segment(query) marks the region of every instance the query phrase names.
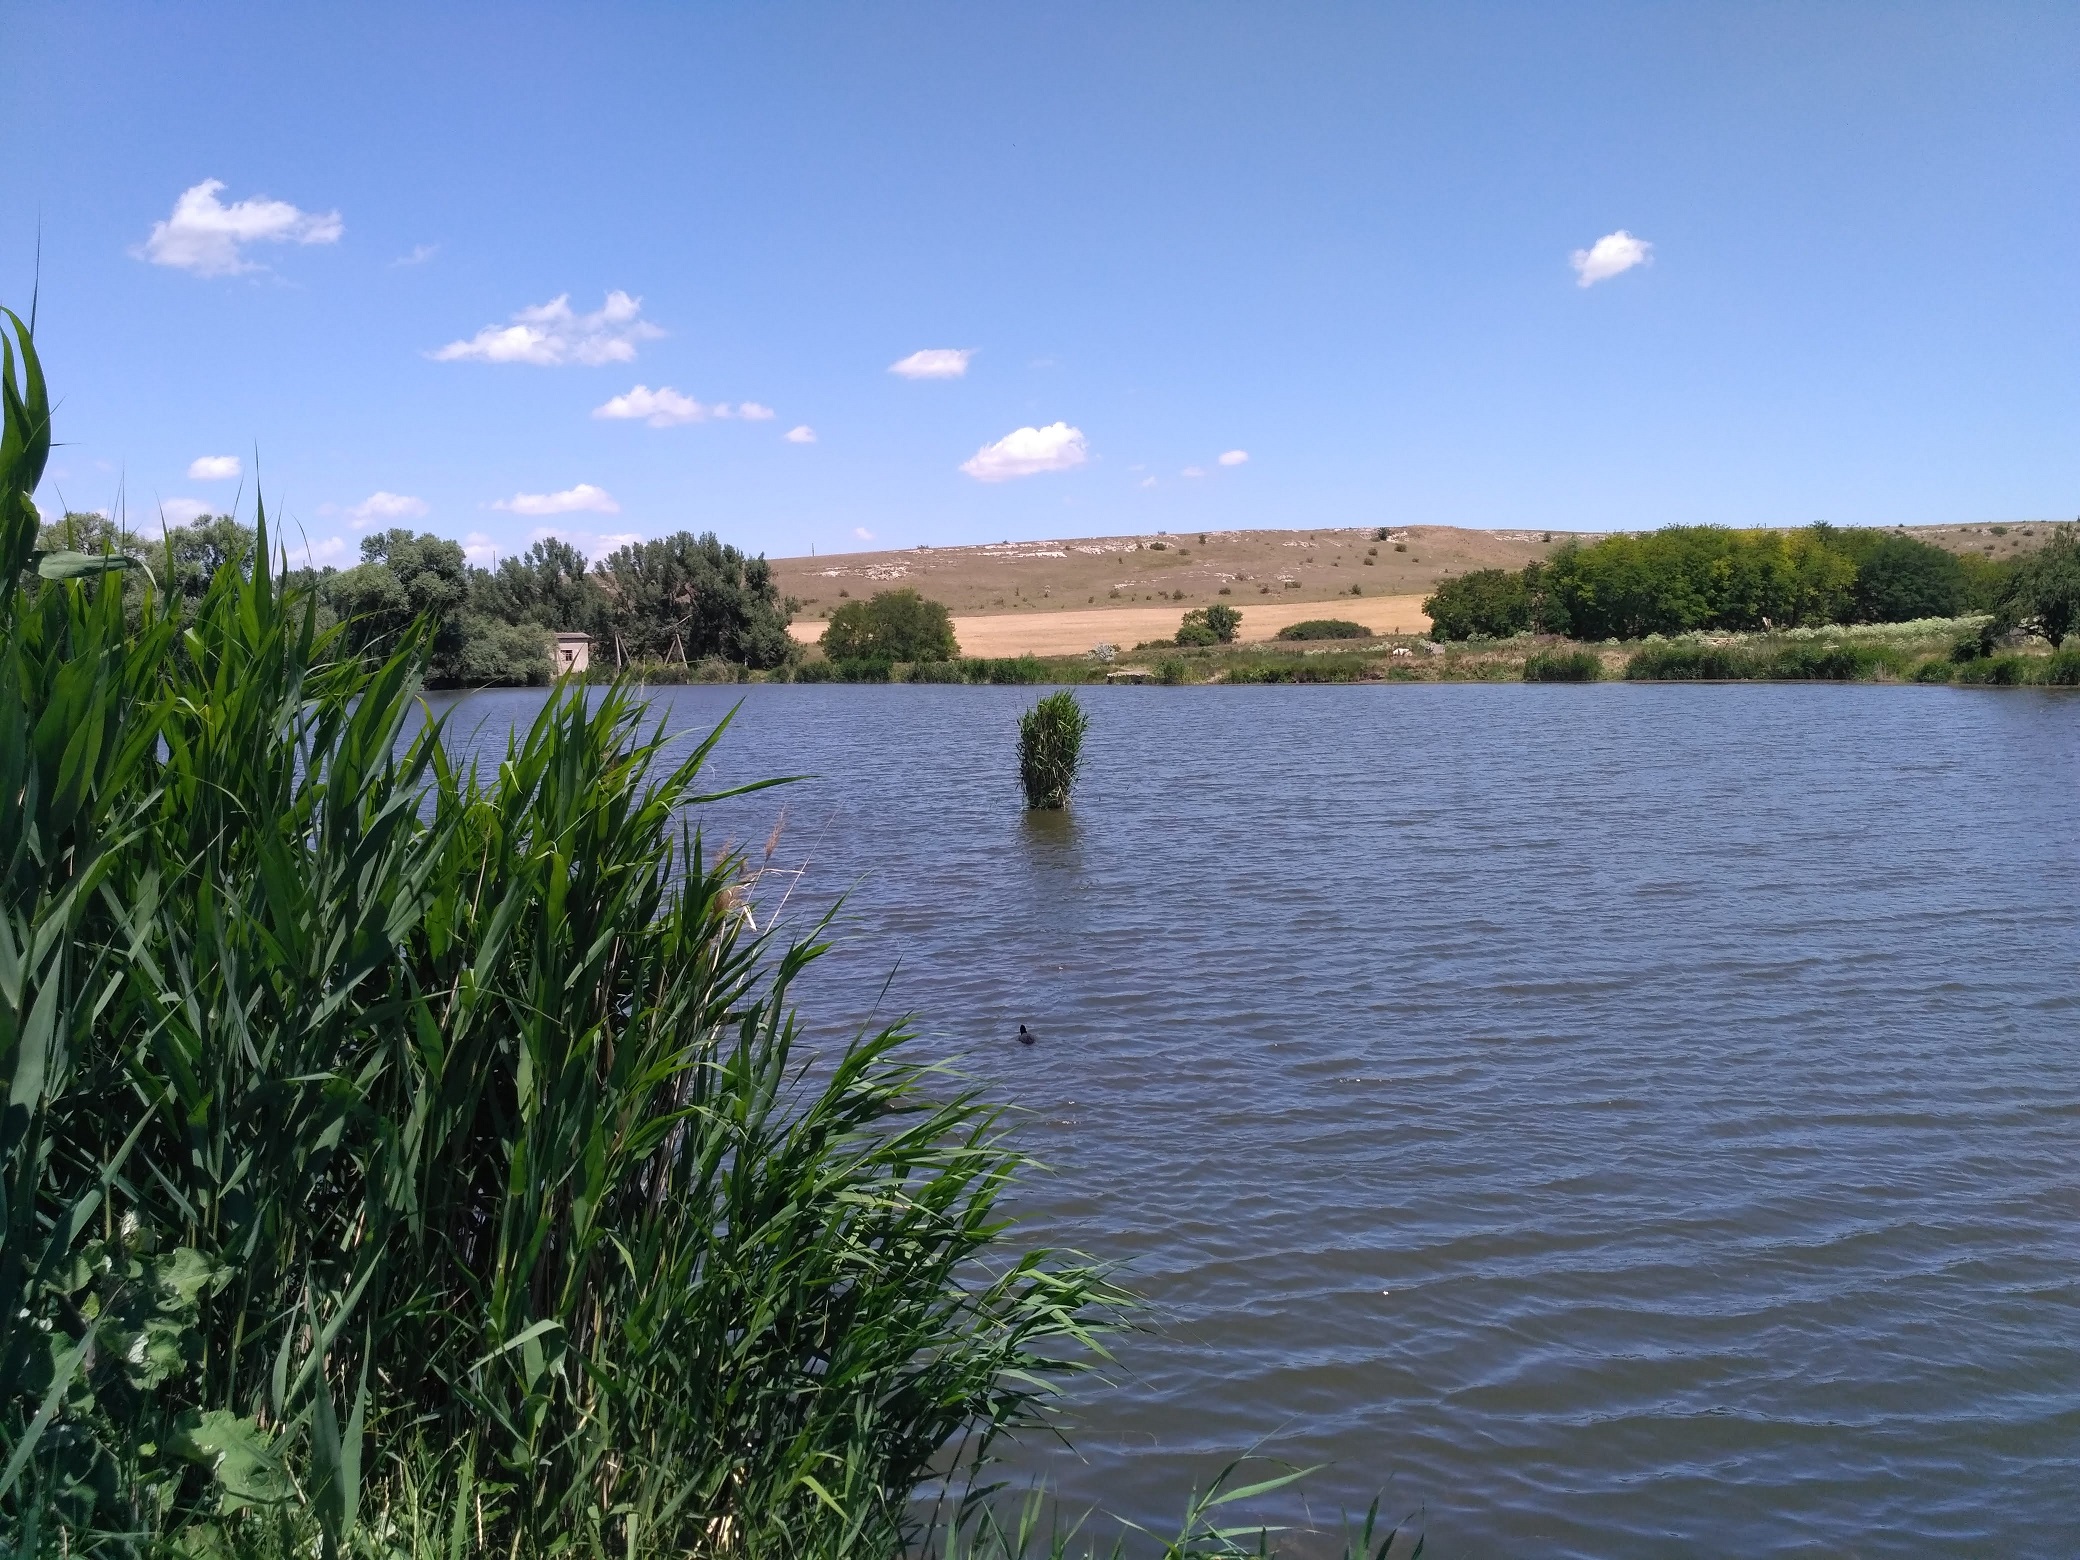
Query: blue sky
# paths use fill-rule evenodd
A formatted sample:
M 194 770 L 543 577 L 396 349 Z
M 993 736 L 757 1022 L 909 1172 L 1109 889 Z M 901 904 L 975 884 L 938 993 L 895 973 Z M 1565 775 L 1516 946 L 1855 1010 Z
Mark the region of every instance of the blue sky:
M 585 540 L 703 529 L 767 554 L 1172 528 L 1428 523 L 1597 529 L 1665 524 L 1906 523 L 2072 515 L 2080 418 L 2080 8 L 1986 4 L 271 6 L 64 3 L 0 10 L 0 301 L 26 306 L 42 220 L 42 347 L 62 404 L 45 508 L 225 506 L 239 485 L 196 461 L 236 456 L 250 502 L 253 468 L 320 557 L 349 560 L 366 525 L 403 522 L 508 552 L 545 527 Z M 937 377 L 890 372 L 919 352 Z

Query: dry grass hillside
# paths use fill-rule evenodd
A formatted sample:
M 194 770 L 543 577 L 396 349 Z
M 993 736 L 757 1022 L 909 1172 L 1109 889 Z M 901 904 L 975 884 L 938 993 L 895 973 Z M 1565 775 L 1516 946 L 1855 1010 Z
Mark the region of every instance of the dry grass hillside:
M 1264 639 L 1295 620 L 1332 615 L 1352 619 L 1380 632 L 1426 633 L 1420 602 L 1442 579 L 1476 569 L 1521 567 L 1571 541 L 1592 542 L 1594 533 L 1412 526 L 1397 528 L 1338 528 L 1147 534 L 844 554 L 772 560 L 780 591 L 801 603 L 792 633 L 814 643 L 830 613 L 845 600 L 906 586 L 949 607 L 964 654 L 1075 654 L 1101 641 L 1127 646 L 1174 632 L 1181 611 L 1222 600 L 1244 611 L 1243 638 Z M 1903 532 L 1956 551 L 2004 558 L 2038 544 L 2047 529 L 2041 522 L 2003 525 L 1912 527 Z

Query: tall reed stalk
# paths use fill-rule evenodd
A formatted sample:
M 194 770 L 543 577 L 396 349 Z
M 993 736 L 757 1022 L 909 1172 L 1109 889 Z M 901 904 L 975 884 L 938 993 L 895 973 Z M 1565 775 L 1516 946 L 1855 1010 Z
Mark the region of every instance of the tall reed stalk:
M 791 993 L 826 943 L 751 930 L 746 863 L 710 853 L 690 817 L 720 728 L 678 760 L 626 690 L 552 695 L 490 774 L 460 766 L 415 697 L 428 653 L 423 632 L 376 666 L 344 653 L 307 594 L 285 588 L 262 545 L 181 617 L 149 594 L 134 625 L 106 574 L 58 582 L 28 574 L 49 416 L 32 340 L 16 321 L 24 377 L 7 364 L 0 511 L 0 1077 L 6 1244 L 0 1252 L 0 1516 L 18 1554 L 303 1546 L 339 1553 L 889 1555 L 918 1538 L 912 1495 L 930 1478 L 950 1481 L 957 1524 L 1006 1432 L 1043 1419 L 1054 1382 L 1092 1360 L 1118 1296 L 1090 1266 L 1012 1242 L 1000 1198 L 1022 1165 L 997 1112 L 945 1071 L 912 1059 L 904 1026 L 863 1033 L 821 1059 L 804 1053 Z

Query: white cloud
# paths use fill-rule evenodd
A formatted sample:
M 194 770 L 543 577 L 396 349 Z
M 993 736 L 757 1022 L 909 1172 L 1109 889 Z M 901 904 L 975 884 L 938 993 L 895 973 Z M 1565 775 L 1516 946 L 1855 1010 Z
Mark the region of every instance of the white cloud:
M 651 426 L 660 428 L 702 421 L 711 415 L 711 409 L 667 386 L 654 390 L 639 383 L 628 392 L 610 399 L 592 412 L 593 418 L 608 420 L 644 420 Z
M 665 332 L 640 317 L 641 300 L 617 289 L 607 294 L 602 310 L 579 316 L 570 307 L 567 292 L 543 305 L 520 309 L 505 326 L 487 325 L 470 339 L 454 341 L 428 355 L 438 361 L 473 361 L 557 366 L 573 362 L 590 365 L 634 360 L 638 341 L 660 338 Z
M 393 259 L 390 263 L 391 268 L 402 268 L 420 265 L 430 260 L 439 252 L 439 244 L 417 244 L 406 254 Z
M 191 462 L 187 474 L 190 480 L 227 480 L 239 477 L 242 469 L 239 456 L 201 456 Z
M 1138 486 L 1144 489 L 1156 487 L 1159 481 L 1153 476 L 1146 476 L 1140 482 Z
M 184 269 L 203 276 L 233 274 L 258 268 L 241 256 L 241 245 L 258 242 L 333 244 L 344 234 L 339 212 L 308 213 L 286 202 L 257 197 L 226 206 L 217 199 L 223 181 L 207 179 L 180 194 L 167 221 L 156 222 L 142 248 L 133 252 L 155 264 Z
M 595 533 L 562 527 L 546 526 L 535 528 L 530 534 L 530 542 L 553 538 L 559 539 L 577 548 L 589 558 L 595 560 L 620 548 L 644 540 L 640 533 Z
M 863 527 L 854 527 L 852 534 L 856 539 L 870 541 L 875 539 L 874 534 Z
M 487 567 L 496 559 L 497 548 L 493 539 L 482 532 L 471 532 L 464 539 L 463 548 L 466 562 Z
M 346 512 L 357 530 L 375 522 L 421 518 L 429 512 L 429 505 L 421 498 L 379 490 L 360 503 L 348 507 Z
M 312 566 L 341 562 L 347 555 L 347 545 L 343 538 L 335 536 L 315 542 L 307 542 L 305 548 L 306 562 Z
M 1202 478 L 1205 474 L 1203 468 L 1196 466 L 1188 466 L 1180 471 L 1179 476 L 1186 478 Z
M 614 397 L 592 411 L 593 418 L 609 420 L 643 420 L 650 426 L 659 428 L 699 422 L 709 419 L 761 421 L 770 420 L 776 415 L 770 407 L 747 401 L 733 407 L 727 403 L 704 405 L 668 386 L 653 390 L 641 383 L 624 394 Z
M 964 377 L 975 349 L 926 349 L 917 351 L 890 365 L 888 372 L 910 379 L 943 379 Z
M 549 494 L 518 493 L 509 499 L 496 501 L 491 507 L 521 515 L 540 516 L 579 512 L 618 513 L 620 507 L 610 494 L 592 484 L 580 483 L 569 489 Z
M 159 512 L 169 526 L 184 526 L 205 515 L 212 513 L 212 506 L 202 501 L 186 498 L 174 498 L 160 501 Z
M 1222 453 L 1218 458 L 1218 464 L 1225 467 L 1233 467 L 1247 463 L 1249 456 L 1245 450 L 1234 449 Z
M 1586 289 L 1598 282 L 1618 275 L 1636 266 L 1650 263 L 1652 243 L 1639 239 L 1622 229 L 1598 239 L 1590 249 L 1573 251 L 1569 261 L 1578 275 L 1578 285 Z
M 1046 472 L 1066 470 L 1085 464 L 1088 452 L 1084 433 L 1062 421 L 1043 427 L 1023 427 L 984 447 L 958 468 L 979 481 L 994 482 Z
M 817 435 L 810 425 L 798 425 L 787 432 L 784 437 L 787 442 L 798 444 L 813 444 L 817 442 Z

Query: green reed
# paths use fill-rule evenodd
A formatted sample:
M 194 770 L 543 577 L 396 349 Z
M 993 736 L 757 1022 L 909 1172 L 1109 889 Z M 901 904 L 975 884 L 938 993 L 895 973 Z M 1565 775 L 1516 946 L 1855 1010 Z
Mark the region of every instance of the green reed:
M 262 546 L 181 615 L 149 595 L 131 623 L 107 574 L 60 581 L 27 574 L 49 418 L 32 343 L 17 321 L 25 377 L 8 360 L 0 482 L 0 1150 L 0 1542 L 16 1553 L 625 1554 L 886 1555 L 919 1538 L 914 1492 L 934 1480 L 952 1491 L 941 1525 L 962 1523 L 1006 1432 L 1044 1419 L 1056 1382 L 1091 1361 L 1121 1298 L 1089 1265 L 1011 1242 L 1000 1198 L 1023 1164 L 994 1109 L 942 1069 L 913 1060 L 903 1025 L 858 1034 L 831 1056 L 804 1053 L 790 993 L 826 944 L 754 927 L 751 870 L 687 822 L 721 727 L 681 758 L 625 688 L 554 694 L 488 774 L 461 766 L 415 696 L 428 650 L 421 633 L 379 665 L 345 653 L 307 593 L 285 587 Z
M 1059 809 L 1066 806 L 1079 769 L 1083 741 L 1089 718 L 1072 691 L 1065 690 L 1043 697 L 1021 716 L 1017 754 L 1020 778 L 1029 810 Z

